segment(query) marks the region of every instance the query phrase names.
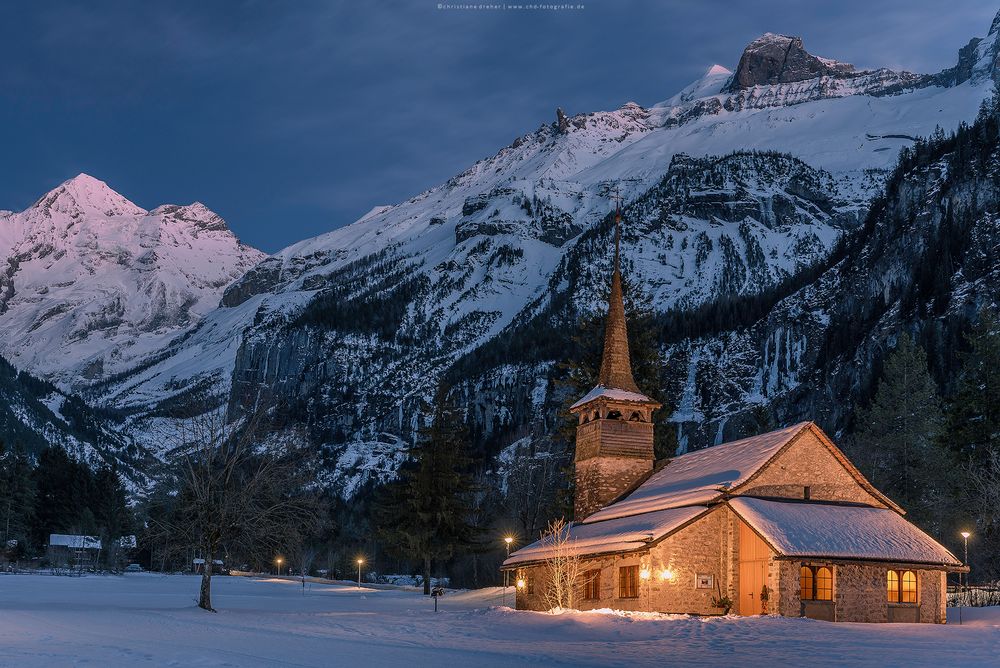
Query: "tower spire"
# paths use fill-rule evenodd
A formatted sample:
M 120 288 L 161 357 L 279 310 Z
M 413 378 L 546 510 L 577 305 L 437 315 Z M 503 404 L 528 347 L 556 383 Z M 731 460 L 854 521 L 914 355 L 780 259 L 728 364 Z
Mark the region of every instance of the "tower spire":
M 615 219 L 615 243 L 614 260 L 602 361 L 598 382 L 600 386 L 640 393 L 632 374 L 623 299 L 622 282 L 620 268 L 620 235 L 621 217 L 620 206 L 616 206 Z

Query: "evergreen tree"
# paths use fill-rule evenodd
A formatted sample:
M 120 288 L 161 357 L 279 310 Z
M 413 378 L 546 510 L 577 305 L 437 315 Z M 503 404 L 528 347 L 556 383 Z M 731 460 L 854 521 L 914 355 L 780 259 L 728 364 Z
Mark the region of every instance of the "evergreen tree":
M 96 525 L 89 504 L 93 497 L 93 474 L 85 464 L 75 461 L 61 447 L 51 446 L 44 449 L 39 455 L 38 464 L 34 472 L 37 494 L 35 507 L 34 540 L 37 545 L 47 544 L 50 534 L 64 531 L 81 532 L 96 532 Z
M 924 350 L 905 333 L 900 336 L 896 346 L 885 360 L 884 369 L 873 400 L 866 409 L 858 410 L 858 427 L 853 442 L 854 458 L 873 484 L 906 509 L 916 521 L 927 523 L 940 515 L 947 490 L 946 473 L 954 468 L 950 463 L 949 453 L 939 444 L 944 420 L 942 405 L 937 386 L 930 375 Z
M 441 386 L 436 393 L 433 406 L 426 409 L 433 419 L 419 430 L 417 439 L 409 451 L 409 460 L 400 470 L 400 479 L 383 488 L 375 508 L 376 523 L 390 551 L 406 558 L 417 558 L 422 562 L 424 577 L 424 594 L 429 594 L 432 561 L 450 559 L 458 552 L 473 545 L 477 539 L 477 530 L 471 523 L 473 487 L 469 461 L 465 453 L 467 442 L 465 421 L 461 410 L 449 399 L 447 386 Z
M 117 464 L 100 468 L 94 475 L 92 506 L 96 525 L 101 536 L 107 546 L 105 552 L 109 565 L 114 566 L 114 562 L 118 557 L 117 541 L 132 531 L 132 514 L 127 501 L 127 494 L 117 471 Z
M 1000 328 L 995 311 L 986 307 L 981 311 L 979 320 L 967 338 L 969 350 L 961 356 L 962 366 L 956 391 L 948 407 L 947 424 L 947 442 L 965 460 L 977 464 L 985 463 L 992 452 L 1000 450 Z
M 15 560 L 26 555 L 30 539 L 36 492 L 31 462 L 24 449 L 19 443 L 8 449 L 0 442 L 0 533 L 3 541 L 2 545 L 8 560 Z

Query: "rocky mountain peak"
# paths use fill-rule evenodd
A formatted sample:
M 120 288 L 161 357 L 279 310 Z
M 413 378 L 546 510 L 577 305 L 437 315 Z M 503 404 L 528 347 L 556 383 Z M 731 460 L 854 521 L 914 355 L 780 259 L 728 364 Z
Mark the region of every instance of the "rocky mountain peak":
M 146 211 L 109 187 L 106 183 L 87 174 L 81 173 L 50 191 L 36 202 L 33 208 L 48 214 L 63 213 L 74 217 L 97 214 L 110 217 L 112 216 L 143 215 Z
M 853 65 L 838 62 L 818 57 L 807 52 L 800 37 L 782 35 L 771 33 L 766 33 L 747 45 L 742 55 L 737 69 L 729 86 L 729 93 L 747 89 L 759 85 L 765 85 L 798 82 L 826 75 L 844 75 L 854 71 Z

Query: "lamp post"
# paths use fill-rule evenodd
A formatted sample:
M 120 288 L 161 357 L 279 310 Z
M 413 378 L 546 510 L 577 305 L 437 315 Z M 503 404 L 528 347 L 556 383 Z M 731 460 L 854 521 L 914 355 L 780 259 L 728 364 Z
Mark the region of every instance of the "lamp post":
M 275 558 L 276 568 L 276 573 L 279 577 L 281 574 L 281 565 L 283 561 L 284 560 L 280 557 Z
M 504 570 L 504 578 L 502 594 L 502 605 L 506 606 L 506 589 L 508 585 L 509 571 Z M 504 541 L 506 549 L 506 555 L 509 559 L 511 546 L 514 538 L 508 535 L 504 537 Z
M 364 562 L 364 558 L 358 558 L 356 562 L 358 567 L 358 574 L 357 583 L 358 589 L 361 589 L 361 569 Z
M 960 535 L 963 537 L 964 545 L 964 563 L 967 567 L 969 566 L 968 551 L 968 540 L 971 535 L 971 533 L 967 531 L 963 531 Z M 964 578 L 966 587 L 968 585 L 968 574 L 967 572 Z

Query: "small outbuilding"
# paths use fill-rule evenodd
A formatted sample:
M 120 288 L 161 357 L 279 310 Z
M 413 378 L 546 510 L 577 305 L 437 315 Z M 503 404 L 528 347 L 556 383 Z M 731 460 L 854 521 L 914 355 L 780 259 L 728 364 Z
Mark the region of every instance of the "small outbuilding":
M 49 543 L 46 550 L 46 558 L 53 567 L 64 568 L 68 567 L 86 569 L 96 566 L 102 547 L 100 539 L 94 536 L 61 534 L 50 534 Z

